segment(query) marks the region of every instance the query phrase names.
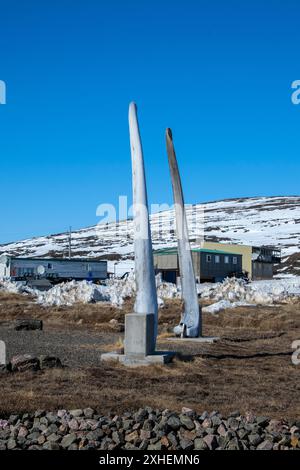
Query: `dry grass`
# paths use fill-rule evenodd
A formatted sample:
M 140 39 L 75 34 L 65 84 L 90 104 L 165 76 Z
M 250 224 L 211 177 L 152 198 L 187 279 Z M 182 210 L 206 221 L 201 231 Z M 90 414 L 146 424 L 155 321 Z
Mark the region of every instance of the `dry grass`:
M 248 410 L 273 417 L 298 417 L 300 412 L 300 398 L 299 367 L 291 365 L 292 340 L 300 339 L 300 325 L 299 304 L 270 307 L 242 308 L 225 311 L 216 317 L 205 313 L 203 320 L 205 335 L 216 335 L 221 337 L 220 341 L 214 344 L 173 343 L 168 341 L 169 330 L 180 319 L 180 301 L 168 301 L 165 308 L 160 312 L 160 335 L 158 339 L 159 348 L 166 349 L 178 348 L 178 356 L 171 366 L 156 366 L 128 369 L 119 364 L 99 363 L 99 367 L 42 371 L 37 373 L 12 374 L 0 377 L 0 412 L 6 413 L 44 408 L 50 409 L 92 406 L 101 413 L 120 412 L 146 405 L 161 408 L 180 410 L 182 406 L 189 406 L 200 412 L 206 409 L 210 411 L 217 409 L 225 414 L 237 409 L 244 413 Z M 123 323 L 125 312 L 131 311 L 132 306 L 128 303 L 123 311 L 103 304 L 47 309 L 31 304 L 29 298 L 0 295 L 0 312 L 2 319 L 8 321 L 25 315 L 43 319 L 53 328 L 58 324 L 60 329 L 65 325 L 71 332 L 70 325 L 79 329 L 78 320 L 83 318 L 83 324 L 102 329 L 113 317 Z M 100 342 L 94 346 L 100 351 L 117 349 L 123 343 L 121 339 L 108 345 Z M 110 333 L 105 334 L 105 339 L 110 338 Z

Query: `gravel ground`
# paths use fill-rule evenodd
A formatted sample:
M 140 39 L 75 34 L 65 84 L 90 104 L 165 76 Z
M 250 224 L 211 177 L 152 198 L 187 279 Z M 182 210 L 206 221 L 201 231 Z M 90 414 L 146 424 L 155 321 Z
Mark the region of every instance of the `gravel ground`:
M 15 331 L 13 325 L 0 325 L 0 339 L 6 343 L 8 362 L 12 356 L 22 354 L 30 354 L 34 356 L 49 355 L 58 357 L 64 365 L 71 367 L 94 367 L 99 365 L 100 354 L 104 351 L 104 345 L 116 343 L 121 334 L 99 332 L 73 328 L 72 329 L 64 327 L 64 331 L 61 331 L 57 328 L 47 326 L 43 331 Z

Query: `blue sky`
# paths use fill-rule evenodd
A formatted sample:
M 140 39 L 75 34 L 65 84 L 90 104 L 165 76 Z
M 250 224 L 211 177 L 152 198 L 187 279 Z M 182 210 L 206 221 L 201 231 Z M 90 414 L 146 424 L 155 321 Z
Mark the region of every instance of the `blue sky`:
M 243 0 L 138 0 L 26 0 L 0 0 L 0 79 L 7 83 L 7 104 L 0 107 L 1 204 L 0 243 L 32 236 L 63 231 L 70 225 L 77 228 L 97 223 L 96 208 L 101 203 L 117 204 L 119 194 L 131 196 L 131 172 L 127 117 L 129 101 L 137 101 L 143 141 L 150 203 L 173 203 L 165 146 L 164 133 L 166 127 L 172 127 L 187 203 L 192 203 L 234 197 L 262 195 L 299 195 L 300 106 L 291 104 L 291 83 L 300 78 L 300 32 L 299 21 L 300 5 L 298 0 Z

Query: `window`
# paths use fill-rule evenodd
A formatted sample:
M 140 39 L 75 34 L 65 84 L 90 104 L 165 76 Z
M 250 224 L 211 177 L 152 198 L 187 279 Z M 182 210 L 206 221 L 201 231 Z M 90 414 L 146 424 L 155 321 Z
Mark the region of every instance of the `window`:
M 48 263 L 48 269 L 52 269 L 52 264 L 50 263 Z
M 235 255 L 233 258 L 233 264 L 237 264 L 237 258 Z
M 206 262 L 209 263 L 211 262 L 211 255 L 206 255 Z
M 225 264 L 229 264 L 229 256 L 227 255 L 225 255 L 224 260 Z
M 215 255 L 215 263 L 220 263 L 220 256 L 219 255 Z

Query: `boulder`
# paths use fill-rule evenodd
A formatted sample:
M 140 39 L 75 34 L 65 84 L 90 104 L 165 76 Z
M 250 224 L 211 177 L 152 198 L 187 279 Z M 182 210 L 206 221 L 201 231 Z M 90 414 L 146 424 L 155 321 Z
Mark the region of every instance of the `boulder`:
M 29 354 L 25 354 L 21 355 L 13 356 L 10 362 L 10 367 L 13 373 L 17 371 L 20 372 L 31 370 L 32 371 L 36 371 L 40 369 L 40 363 L 38 358 L 33 356 Z
M 42 320 L 30 319 L 21 319 L 16 321 L 15 328 L 16 331 L 24 330 L 28 331 L 33 330 L 43 330 L 43 322 Z
M 42 369 L 51 368 L 62 368 L 63 366 L 59 358 L 54 356 L 44 355 L 43 355 L 39 357 L 40 364 L 40 368 Z

